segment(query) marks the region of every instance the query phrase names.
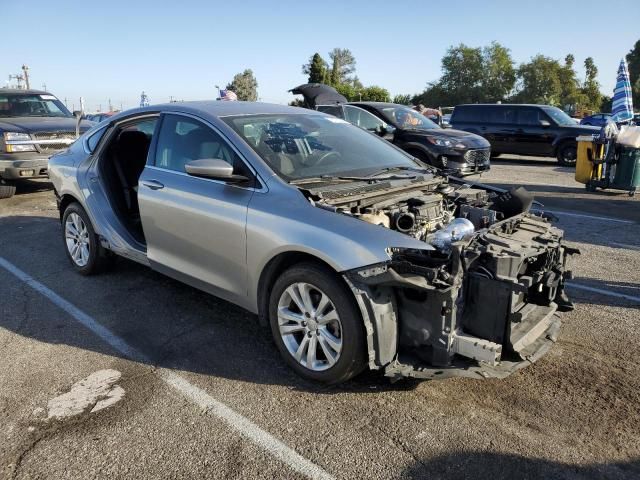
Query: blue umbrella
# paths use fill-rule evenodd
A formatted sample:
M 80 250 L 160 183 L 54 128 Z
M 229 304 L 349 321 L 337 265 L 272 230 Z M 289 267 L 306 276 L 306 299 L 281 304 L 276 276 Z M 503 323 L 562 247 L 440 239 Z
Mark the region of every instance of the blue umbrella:
M 633 111 L 631 87 L 629 75 L 626 62 L 622 59 L 619 66 L 617 76 L 617 80 L 612 101 L 612 110 L 613 120 L 617 122 L 624 122 L 633 118 Z

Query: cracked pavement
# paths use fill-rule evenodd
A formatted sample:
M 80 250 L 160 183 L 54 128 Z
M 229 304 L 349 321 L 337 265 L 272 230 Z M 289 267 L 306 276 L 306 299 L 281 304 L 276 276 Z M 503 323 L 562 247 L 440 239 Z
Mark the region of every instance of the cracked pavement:
M 517 478 L 625 479 L 640 478 L 640 303 L 576 289 L 568 290 L 578 309 L 566 315 L 558 342 L 542 360 L 504 380 L 454 379 L 430 382 L 404 381 L 393 384 L 372 371 L 338 388 L 305 383 L 283 365 L 267 331 L 253 314 L 123 259 L 111 273 L 87 278 L 75 274 L 65 258 L 53 192 L 44 181 L 24 186 L 14 198 L 0 201 L 0 255 L 96 320 L 151 360 L 147 363 L 127 360 L 43 296 L 0 267 L 0 479 L 101 478 L 300 478 L 300 474 L 167 386 L 157 372 L 171 369 L 337 478 Z M 546 160 L 499 158 L 479 181 L 505 186 L 523 182 L 549 210 L 623 219 L 624 223 L 561 214 L 559 226 L 566 229 L 569 241 L 583 251 L 572 263 L 575 283 L 640 297 L 640 250 L 634 249 L 640 237 L 640 200 L 619 192 L 589 193 L 573 181 L 572 172 Z M 118 370 L 124 397 L 109 408 L 59 420 L 46 418 L 47 403 L 96 371 Z

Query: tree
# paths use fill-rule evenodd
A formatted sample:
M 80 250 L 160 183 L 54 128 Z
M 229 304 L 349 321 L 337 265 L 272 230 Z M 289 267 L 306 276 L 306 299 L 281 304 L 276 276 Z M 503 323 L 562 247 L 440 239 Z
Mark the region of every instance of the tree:
M 331 68 L 329 80 L 330 84 L 335 86 L 349 81 L 349 75 L 355 72 L 355 68 L 356 62 L 355 58 L 349 49 L 334 48 L 329 54 L 331 61 Z
M 481 81 L 482 94 L 479 101 L 492 103 L 495 102 L 505 100 L 514 88 L 516 80 L 516 72 L 513 60 L 508 49 L 497 42 L 493 42 L 482 49 L 482 55 L 483 73 Z
M 442 66 L 443 74 L 439 82 L 442 89 L 448 93 L 451 97 L 456 99 L 456 103 L 477 103 L 480 99 L 483 76 L 483 65 L 482 50 L 479 48 L 472 48 L 461 44 L 455 47 L 450 47 L 445 55 L 442 59 Z
M 343 83 L 338 85 L 334 85 L 334 88 L 349 101 L 357 101 L 361 98 L 358 91 L 351 83 Z
M 598 110 L 602 102 L 602 95 L 600 91 L 600 86 L 597 80 L 598 70 L 592 57 L 587 57 L 584 63 L 586 74 L 584 83 L 582 88 L 582 92 L 584 96 L 584 107 L 591 110 Z
M 442 77 L 436 82 L 429 84 L 423 93 L 413 98 L 413 103 L 420 103 L 431 106 L 457 105 L 463 103 L 495 102 L 507 99 L 513 89 L 516 82 L 516 71 L 509 50 L 497 42 L 493 42 L 488 46 L 475 48 L 462 44 L 448 49 L 442 60 Z
M 572 54 L 568 54 L 565 58 L 564 66 L 560 67 L 557 72 L 560 84 L 560 97 L 558 103 L 564 110 L 573 113 L 585 104 L 585 98 L 580 88 L 580 83 L 577 77 L 577 74 L 574 68 L 575 58 Z
M 227 89 L 236 93 L 238 100 L 245 101 L 256 101 L 258 97 L 257 94 L 257 90 L 258 84 L 251 69 L 247 69 L 235 75 L 232 82 L 226 86 Z
M 638 40 L 626 56 L 632 89 L 633 103 L 636 109 L 640 107 L 640 40 Z
M 530 62 L 522 64 L 518 69 L 519 89 L 518 93 L 513 97 L 516 102 L 556 105 L 560 105 L 562 94 L 561 72 L 563 67 L 557 60 L 538 54 L 532 58 Z
M 327 73 L 328 65 L 325 60 L 321 57 L 319 53 L 315 53 L 310 59 L 308 63 L 302 66 L 302 72 L 308 76 L 308 83 L 326 83 L 327 79 Z
M 378 86 L 370 86 L 362 89 L 359 93 L 361 93 L 362 101 L 368 101 L 387 102 L 391 99 L 388 90 Z
M 411 95 L 407 94 L 398 94 L 393 97 L 392 102 L 392 103 L 404 105 L 410 105 L 411 103 Z

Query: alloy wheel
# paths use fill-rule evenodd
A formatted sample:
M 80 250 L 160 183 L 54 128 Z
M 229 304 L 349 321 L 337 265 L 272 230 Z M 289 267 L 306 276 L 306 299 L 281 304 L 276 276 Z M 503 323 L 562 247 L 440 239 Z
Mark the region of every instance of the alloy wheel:
M 277 310 L 279 332 L 286 349 L 297 362 L 306 368 L 313 371 L 322 371 L 331 368 L 338 360 L 341 354 L 343 341 L 342 334 L 342 324 L 336 308 L 330 298 L 318 288 L 311 284 L 302 282 L 297 282 L 286 288 L 280 297 Z
M 68 215 L 65 224 L 65 235 L 66 245 L 71 258 L 76 265 L 80 267 L 86 266 L 89 261 L 91 244 L 90 243 L 89 232 L 85 223 L 78 213 L 73 212 Z

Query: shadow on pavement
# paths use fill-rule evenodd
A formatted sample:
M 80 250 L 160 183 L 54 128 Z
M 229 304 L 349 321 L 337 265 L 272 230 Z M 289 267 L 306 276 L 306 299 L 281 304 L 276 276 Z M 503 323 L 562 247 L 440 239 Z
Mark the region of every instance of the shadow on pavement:
M 16 183 L 16 195 L 35 193 L 43 191 L 52 190 L 54 186 L 46 179 L 42 179 L 40 180 L 23 180 Z
M 0 231 L 9 233 L 0 242 L 0 256 L 45 285 L 150 359 L 149 363 L 155 366 L 259 384 L 284 385 L 293 389 L 326 394 L 349 392 L 379 392 L 389 390 L 413 390 L 419 382 L 411 380 L 392 383 L 379 372 L 366 372 L 352 381 L 338 386 L 324 386 L 302 380 L 284 364 L 272 340 L 270 329 L 260 326 L 256 315 L 218 298 L 181 283 L 136 263 L 119 258 L 111 272 L 85 278 L 74 271 L 66 258 L 59 236 L 59 223 L 56 219 L 41 217 L 0 217 Z M 122 356 L 39 293 L 31 289 L 0 266 L 0 284 L 7 299 L 0 307 L 0 327 L 41 342 L 67 345 L 113 356 Z M 23 236 L 28 224 L 38 225 L 30 235 L 35 238 L 51 238 L 49 242 L 37 242 Z
M 595 463 L 584 465 L 575 465 L 541 459 L 534 459 L 516 455 L 485 452 L 461 452 L 418 462 L 402 473 L 401 478 L 441 480 L 439 479 L 482 480 L 489 479 L 493 480 L 534 479 L 600 480 L 635 479 L 640 478 L 640 459 L 606 463 Z

